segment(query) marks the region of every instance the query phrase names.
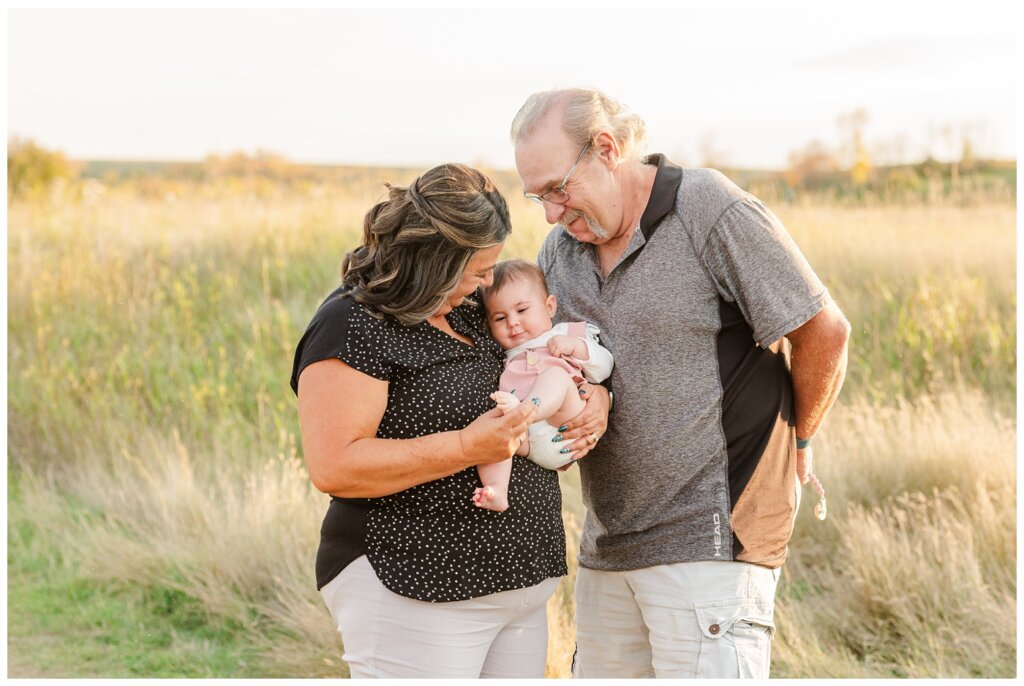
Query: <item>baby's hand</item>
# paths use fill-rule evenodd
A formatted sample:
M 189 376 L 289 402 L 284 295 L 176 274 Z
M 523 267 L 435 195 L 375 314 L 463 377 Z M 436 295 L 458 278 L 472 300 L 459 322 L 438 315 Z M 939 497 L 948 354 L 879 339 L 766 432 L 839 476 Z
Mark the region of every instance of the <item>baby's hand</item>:
M 548 351 L 555 356 L 574 356 L 577 340 L 579 339 L 563 335 L 555 335 L 548 340 L 547 345 Z

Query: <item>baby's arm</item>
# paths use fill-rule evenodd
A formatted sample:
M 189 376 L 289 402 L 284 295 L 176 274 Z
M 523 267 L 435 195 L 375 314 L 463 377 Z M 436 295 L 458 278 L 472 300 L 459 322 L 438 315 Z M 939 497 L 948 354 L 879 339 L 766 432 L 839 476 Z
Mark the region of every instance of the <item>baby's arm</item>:
M 555 356 L 569 356 L 581 361 L 588 360 L 590 356 L 587 342 L 582 338 L 563 335 L 554 335 L 547 342 L 548 351 Z
M 579 361 L 585 378 L 592 383 L 600 383 L 610 376 L 614 362 L 611 353 L 597 341 L 598 328 L 587 323 L 586 330 L 586 338 L 557 335 L 551 337 L 548 342 L 548 350 L 554 355 L 568 355 Z
M 610 376 L 614 362 L 612 354 L 594 338 L 587 338 L 585 343 L 589 349 L 589 358 L 580 359 L 582 369 L 585 378 L 592 383 L 599 383 L 605 380 Z

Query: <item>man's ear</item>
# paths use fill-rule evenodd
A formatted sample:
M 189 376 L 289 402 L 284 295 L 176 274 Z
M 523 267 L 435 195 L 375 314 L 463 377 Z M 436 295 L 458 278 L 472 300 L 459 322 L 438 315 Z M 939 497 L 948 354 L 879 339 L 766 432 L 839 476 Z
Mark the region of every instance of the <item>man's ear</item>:
M 549 295 L 546 300 L 545 304 L 547 311 L 548 317 L 553 317 L 557 309 L 557 298 L 553 295 Z
M 616 167 L 621 160 L 621 151 L 618 143 L 611 133 L 602 130 L 597 132 L 594 136 L 592 145 L 599 160 L 606 166 L 610 168 Z

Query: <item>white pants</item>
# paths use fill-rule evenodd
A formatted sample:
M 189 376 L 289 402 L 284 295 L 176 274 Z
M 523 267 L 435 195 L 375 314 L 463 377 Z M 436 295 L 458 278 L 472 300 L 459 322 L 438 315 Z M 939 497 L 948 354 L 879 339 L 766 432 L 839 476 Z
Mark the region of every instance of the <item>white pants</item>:
M 626 678 L 710 678 L 768 678 L 770 663 L 770 642 L 774 632 L 774 595 L 780 571 L 741 562 L 702 561 L 673 564 L 622 572 L 606 572 L 579 567 L 575 590 L 575 617 L 577 646 L 572 675 L 577 678 L 613 677 Z
M 550 578 L 533 587 L 496 593 L 464 601 L 433 603 L 411 599 L 391 592 L 380 582 L 366 557 L 362 556 L 350 564 L 320 591 L 341 633 L 344 646 L 343 660 L 349 665 L 351 677 L 544 678 L 547 650 L 546 603 L 558 584 L 558 578 Z

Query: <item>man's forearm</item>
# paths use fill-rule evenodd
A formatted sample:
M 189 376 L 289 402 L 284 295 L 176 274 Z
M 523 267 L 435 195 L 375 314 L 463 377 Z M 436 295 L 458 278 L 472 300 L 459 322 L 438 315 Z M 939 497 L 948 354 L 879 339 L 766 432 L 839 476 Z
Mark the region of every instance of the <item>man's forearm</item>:
M 845 378 L 848 358 L 848 340 L 850 327 L 845 318 L 833 303 L 810 321 L 789 335 L 792 346 L 791 363 L 796 421 L 796 434 L 798 438 L 809 439 L 818 430 L 838 396 Z

